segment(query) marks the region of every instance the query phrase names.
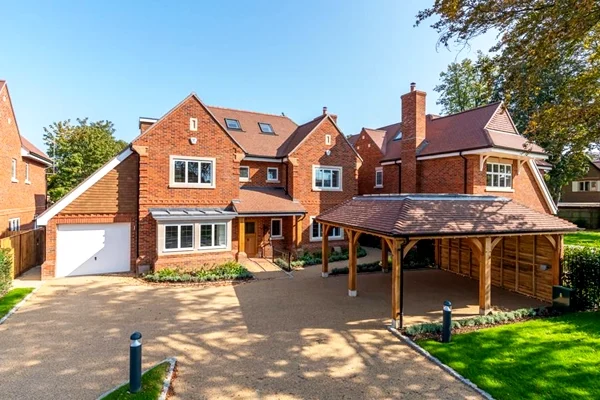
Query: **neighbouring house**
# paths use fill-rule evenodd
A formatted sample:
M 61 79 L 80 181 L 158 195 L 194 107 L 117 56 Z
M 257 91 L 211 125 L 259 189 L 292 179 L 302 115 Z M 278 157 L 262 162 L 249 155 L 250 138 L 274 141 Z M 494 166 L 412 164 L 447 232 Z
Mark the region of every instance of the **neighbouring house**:
M 486 194 L 509 198 L 538 211 L 555 214 L 558 210 L 539 171 L 550 165 L 542 161 L 547 158 L 543 149 L 536 145 L 527 143 L 526 139 L 519 134 L 508 112 L 502 103 L 495 103 L 448 116 L 427 115 L 425 107 L 426 93 L 415 89 L 414 83 L 409 93 L 403 95 L 401 111 L 402 121 L 375 129 L 365 128 L 349 139 L 363 159 L 359 172 L 359 194 L 418 193 Z
M 586 175 L 578 179 L 563 187 L 560 200 L 558 204 L 559 210 L 559 216 L 572 222 L 583 228 L 596 229 L 600 229 L 600 160 L 594 161 L 589 160 L 589 169 Z
M 42 269 L 43 278 L 62 276 L 179 267 L 192 268 L 226 260 L 276 256 L 282 251 L 302 251 L 321 248 L 322 228 L 312 219 L 329 208 L 358 194 L 357 174 L 362 160 L 335 123 L 337 117 L 323 109 L 323 114 L 299 126 L 288 117 L 205 105 L 195 94 L 191 94 L 161 118 L 139 118 L 140 133 L 127 148 L 38 217 L 38 224 L 46 226 L 46 259 Z M 347 242 L 342 229 L 331 229 L 328 240 L 334 246 L 345 246 Z
M 0 220 L 0 237 L 9 236 L 17 231 L 35 228 L 35 218 L 46 209 L 46 169 L 52 165 L 51 159 L 20 134 L 8 87 L 5 81 L 0 80 L 0 161 L 3 165 L 0 169 Z

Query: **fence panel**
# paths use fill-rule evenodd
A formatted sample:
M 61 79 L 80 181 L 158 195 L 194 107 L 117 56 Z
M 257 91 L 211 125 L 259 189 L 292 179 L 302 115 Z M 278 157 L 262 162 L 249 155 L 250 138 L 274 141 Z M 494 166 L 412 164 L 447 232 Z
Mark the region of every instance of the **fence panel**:
M 4 248 L 8 249 L 13 261 L 13 277 L 15 278 L 30 269 L 43 263 L 44 249 L 45 242 L 44 228 L 38 228 L 38 229 L 20 232 L 12 236 L 0 239 L 0 248 Z

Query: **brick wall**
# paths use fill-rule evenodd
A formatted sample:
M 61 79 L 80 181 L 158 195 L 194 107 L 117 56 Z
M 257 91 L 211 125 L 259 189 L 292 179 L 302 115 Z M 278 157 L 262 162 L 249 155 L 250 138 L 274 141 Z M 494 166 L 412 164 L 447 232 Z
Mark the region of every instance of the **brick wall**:
M 287 180 L 286 167 L 287 164 L 279 163 L 246 161 L 241 161 L 240 166 L 249 166 L 249 181 L 240 181 L 240 187 L 281 187 L 285 188 Z M 278 168 L 278 182 L 267 182 L 267 168 Z
M 392 193 L 394 185 L 386 184 L 386 175 L 384 170 L 384 183 L 383 188 L 375 188 L 375 171 L 377 167 L 380 167 L 380 160 L 383 156 L 379 148 L 372 139 L 371 136 L 363 131 L 360 133 L 355 145 L 357 152 L 361 155 L 363 162 L 359 169 L 358 176 L 358 194 Z
M 8 235 L 8 220 L 14 218 L 20 218 L 21 229 L 24 230 L 33 228 L 33 219 L 36 214 L 40 214 L 45 210 L 46 196 L 45 165 L 21 157 L 21 142 L 7 85 L 0 91 L 0 237 Z M 17 159 L 17 176 L 18 182 L 12 182 L 12 159 Z M 29 164 L 29 184 L 25 182 L 27 164 Z
M 418 161 L 418 169 L 417 188 L 420 193 L 448 193 L 461 194 L 465 193 L 464 174 L 464 165 L 465 161 L 460 157 L 450 157 L 444 158 Z

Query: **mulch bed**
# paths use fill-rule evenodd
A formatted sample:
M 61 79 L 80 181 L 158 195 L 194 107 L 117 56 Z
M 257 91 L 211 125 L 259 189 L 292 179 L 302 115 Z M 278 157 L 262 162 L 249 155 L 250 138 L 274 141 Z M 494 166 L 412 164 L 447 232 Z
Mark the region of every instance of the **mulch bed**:
M 208 281 L 200 282 L 156 282 L 148 281 L 140 277 L 135 277 L 134 280 L 143 285 L 149 286 L 170 287 L 176 286 L 179 287 L 185 287 L 189 286 L 200 287 L 214 287 L 231 286 L 235 286 L 252 282 L 258 280 L 254 277 L 237 280 Z

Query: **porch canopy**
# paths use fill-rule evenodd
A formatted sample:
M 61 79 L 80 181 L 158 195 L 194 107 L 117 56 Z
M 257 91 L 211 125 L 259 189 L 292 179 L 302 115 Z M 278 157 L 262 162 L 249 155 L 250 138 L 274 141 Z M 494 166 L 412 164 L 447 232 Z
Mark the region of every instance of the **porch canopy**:
M 323 254 L 329 253 L 328 232 L 333 225 L 346 230 L 349 242 L 349 267 L 348 290 L 349 296 L 357 296 L 357 265 L 356 248 L 359 236 L 364 233 L 380 237 L 382 245 L 382 267 L 387 270 L 387 254 L 389 249 L 392 255 L 392 326 L 402 327 L 402 261 L 410 249 L 421 239 L 434 239 L 436 243 L 436 262 L 441 263 L 440 247 L 443 241 L 458 239 L 467 244 L 478 265 L 479 293 L 479 306 L 481 315 L 491 311 L 492 253 L 498 244 L 511 237 L 517 237 L 516 257 L 517 271 L 515 278 L 518 282 L 519 237 L 535 235 L 530 255 L 533 286 L 536 286 L 536 264 L 549 277 L 546 284 L 551 292 L 551 286 L 559 284 L 562 253 L 563 234 L 578 230 L 575 225 L 560 218 L 533 210 L 507 198 L 481 195 L 417 194 L 394 194 L 390 195 L 370 195 L 358 196 L 326 211 L 315 219 L 323 225 L 322 244 Z M 323 257 L 323 278 L 328 276 L 328 257 Z M 450 265 L 453 259 L 450 255 L 446 259 Z M 549 260 L 548 265 L 540 263 L 545 259 Z M 460 271 L 461 256 L 457 260 Z

